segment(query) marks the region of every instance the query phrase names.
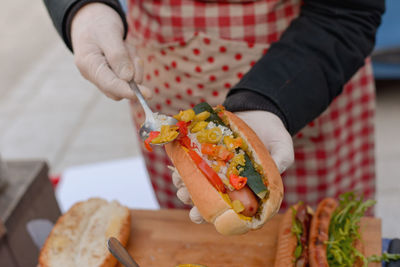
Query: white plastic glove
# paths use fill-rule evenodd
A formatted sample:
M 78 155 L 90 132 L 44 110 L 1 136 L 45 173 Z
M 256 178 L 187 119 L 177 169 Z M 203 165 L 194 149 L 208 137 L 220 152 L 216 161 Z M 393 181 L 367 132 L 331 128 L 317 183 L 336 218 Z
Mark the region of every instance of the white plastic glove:
M 279 117 L 272 113 L 264 111 L 246 111 L 234 113 L 244 121 L 256 132 L 258 136 L 267 148 L 281 173 L 282 173 L 294 162 L 294 152 L 292 139 L 290 135 Z M 177 196 L 184 204 L 193 205 L 190 195 L 181 178 L 175 168 L 172 175 L 173 184 L 178 188 Z M 204 221 L 196 206 L 193 206 L 189 214 L 190 219 L 195 223 L 203 223 Z
M 280 118 L 271 112 L 255 110 L 257 111 L 250 111 L 236 112 L 235 114 L 250 126 L 258 136 L 270 153 L 280 172 L 283 173 L 294 161 L 294 153 L 293 142 L 291 137 Z
M 115 100 L 120 100 L 124 98 L 134 99 L 135 97 L 127 82 L 133 79 L 138 83 L 142 83 L 143 71 L 143 62 L 140 58 L 136 56 L 133 47 L 123 40 L 124 27 L 121 19 L 117 12 L 107 5 L 99 3 L 91 3 L 82 7 L 75 15 L 72 21 L 71 30 L 71 34 L 72 44 L 75 56 L 75 62 L 83 77 L 95 84 L 106 96 Z M 151 97 L 150 90 L 142 86 L 139 87 L 146 98 Z
M 193 205 L 190 194 L 189 193 L 180 176 L 176 169 L 172 167 L 171 169 L 173 170 L 172 177 L 173 184 L 177 187 L 178 191 L 177 190 L 177 195 L 178 199 L 182 201 L 185 204 L 189 205 Z M 192 221 L 193 222 L 199 224 L 203 223 L 205 221 L 199 212 L 196 206 L 193 206 L 189 213 L 189 216 Z

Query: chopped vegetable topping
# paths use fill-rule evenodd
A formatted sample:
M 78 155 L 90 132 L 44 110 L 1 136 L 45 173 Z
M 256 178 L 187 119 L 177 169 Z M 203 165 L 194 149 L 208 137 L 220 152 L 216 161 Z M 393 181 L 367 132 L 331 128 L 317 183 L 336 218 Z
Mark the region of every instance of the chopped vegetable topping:
M 236 155 L 235 155 L 233 159 L 232 159 L 230 163 L 227 171 L 227 175 L 228 177 L 232 174 L 238 175 L 239 173 L 238 168 L 239 164 L 241 166 L 245 166 L 245 161 L 244 154 L 238 154 Z
M 245 207 L 244 206 L 240 201 L 241 200 L 235 200 L 232 202 L 232 206 L 235 212 L 238 213 L 242 213 L 240 212 L 244 211 Z
M 189 122 L 195 118 L 195 113 L 193 109 L 189 109 L 187 110 L 178 112 L 180 113 L 174 116 L 173 117 L 179 121 Z
M 180 134 L 182 135 L 180 136 L 186 136 L 188 133 L 188 124 L 190 123 L 182 121 L 179 121 L 175 124 L 178 126 Z
M 254 167 L 248 155 L 246 154 L 244 155 L 245 161 L 245 165 L 243 171 L 240 172 L 240 175 L 248 178 L 248 179 L 247 183 L 251 190 L 261 199 L 265 197 L 268 192 L 268 190 L 261 177 L 260 173 L 257 172 Z
M 196 152 L 192 150 L 188 150 L 188 152 L 193 161 L 195 162 L 198 167 L 207 178 L 212 185 L 220 192 L 225 193 L 226 191 L 225 187 L 218 175 Z
M 247 181 L 247 178 L 245 177 L 240 176 L 233 174 L 232 173 L 229 177 L 230 184 L 237 190 L 241 189 L 242 188 L 246 185 Z
M 250 158 L 247 145 L 241 137 L 234 133 L 229 127 L 229 122 L 224 112 L 224 107 L 220 105 L 214 109 L 207 103 L 200 103 L 192 109 L 181 111 L 173 117 L 178 120 L 179 133 L 178 140 L 182 146 L 184 146 L 192 159 L 214 187 L 220 192 L 225 192 L 226 189 L 233 190 L 238 190 L 248 184 L 250 189 L 262 200 L 267 196 L 268 191 L 260 173 L 263 173 L 261 167 L 253 163 Z
M 217 128 L 208 129 L 204 129 L 197 133 L 197 138 L 198 142 L 203 143 L 208 143 L 217 144 L 222 138 L 222 132 L 220 128 L 216 127 Z
M 191 132 L 196 133 L 206 128 L 208 124 L 208 122 L 204 121 L 200 121 L 196 123 L 195 123 L 192 129 L 191 128 Z
M 195 119 L 194 117 L 194 121 L 203 121 L 207 120 L 210 117 L 211 113 L 207 111 L 203 111 L 203 112 L 196 114 Z
M 242 144 L 242 138 L 238 137 L 236 138 L 234 138 L 230 136 L 225 136 L 223 139 L 223 141 L 227 148 L 231 151 L 232 151 L 241 146 Z
M 224 146 L 207 143 L 203 143 L 205 144 L 202 144 L 201 149 L 202 154 L 207 155 L 212 159 L 220 161 L 227 161 L 233 158 L 234 154 L 225 148 Z
M 179 134 L 177 130 L 179 128 L 176 126 L 167 125 L 163 125 L 161 126 L 161 130 L 159 133 L 156 137 L 152 139 L 150 143 L 154 144 L 158 144 L 163 143 L 174 140 Z
M 211 122 L 211 121 L 217 124 L 218 125 L 225 125 L 224 123 L 214 110 L 208 103 L 204 102 L 195 106 L 193 109 L 195 113 L 196 114 L 203 113 L 201 112 L 207 111 L 211 114 L 210 115 L 206 120 L 206 121 Z
M 158 131 L 151 131 L 148 138 L 144 141 L 145 146 L 148 151 L 152 152 L 152 147 L 150 146 L 150 142 L 160 134 L 160 132 Z

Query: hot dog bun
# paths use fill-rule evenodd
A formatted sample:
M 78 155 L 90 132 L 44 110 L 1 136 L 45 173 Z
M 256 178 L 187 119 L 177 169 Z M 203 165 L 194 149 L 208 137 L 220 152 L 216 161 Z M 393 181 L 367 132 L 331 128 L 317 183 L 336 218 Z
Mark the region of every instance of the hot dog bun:
M 297 244 L 297 240 L 296 236 L 292 232 L 292 226 L 293 222 L 292 217 L 292 209 L 288 209 L 285 213 L 280 224 L 278 235 L 278 242 L 277 249 L 274 266 L 277 267 L 287 267 L 294 266 L 294 254 Z M 296 204 L 292 207 L 297 210 L 299 205 Z
M 39 258 L 39 267 L 74 266 L 111 267 L 116 265 L 117 261 L 107 250 L 107 241 L 110 236 L 114 236 L 125 246 L 127 242 L 130 234 L 130 214 L 129 209 L 121 205 L 115 201 L 111 202 L 97 198 L 93 198 L 86 201 L 80 202 L 71 207 L 64 215 L 60 217 L 53 228 L 42 249 Z
M 257 229 L 264 225 L 266 221 L 276 214 L 280 207 L 283 197 L 283 186 L 280 174 L 268 151 L 256 134 L 245 122 L 231 112 L 223 111 L 224 114 L 229 122 L 231 130 L 236 133 L 246 142 L 254 160 L 262 167 L 264 177 L 266 177 L 269 194 L 266 200 L 262 205 L 260 214 L 257 218 L 253 217 L 251 221 L 241 219 L 238 215 L 222 197 L 220 193 L 212 186 L 187 153 L 180 144 L 176 141 L 170 143 L 165 146 L 167 153 L 183 180 L 189 192 L 194 203 L 203 217 L 208 222 L 213 223 L 217 231 L 222 234 L 227 235 L 243 234 L 253 229 Z
M 310 224 L 312 219 L 313 213 L 312 209 L 300 201 L 287 210 L 284 215 L 280 224 L 278 235 L 278 243 L 274 267 L 305 267 L 309 266 L 308 253 L 308 241 Z M 296 256 L 296 249 L 299 243 L 301 250 L 297 252 L 300 254 Z M 297 236 L 297 235 L 299 235 L 299 241 Z

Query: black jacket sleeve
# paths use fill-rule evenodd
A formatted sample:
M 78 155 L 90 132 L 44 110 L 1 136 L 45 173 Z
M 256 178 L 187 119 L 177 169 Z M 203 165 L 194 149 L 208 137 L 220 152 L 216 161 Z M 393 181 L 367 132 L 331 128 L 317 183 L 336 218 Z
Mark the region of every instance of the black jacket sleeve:
M 376 30 L 380 23 L 384 8 L 384 0 L 305 0 L 299 17 L 295 19 L 283 34 L 280 40 L 272 45 L 269 50 L 229 93 L 224 105 L 231 111 L 239 111 L 256 109 L 270 111 L 276 113 L 283 121 L 292 135 L 322 113 L 337 95 L 341 93 L 343 86 L 364 63 L 365 58 L 370 54 L 374 46 Z
M 126 37 L 127 29 L 127 24 L 124 12 L 118 0 L 43 0 L 47 8 L 54 25 L 57 31 L 69 49 L 72 51 L 72 47 L 70 35 L 70 28 L 73 17 L 78 10 L 83 6 L 89 3 L 96 2 L 103 3 L 113 8 L 120 16 L 123 22 L 125 30 L 124 38 Z

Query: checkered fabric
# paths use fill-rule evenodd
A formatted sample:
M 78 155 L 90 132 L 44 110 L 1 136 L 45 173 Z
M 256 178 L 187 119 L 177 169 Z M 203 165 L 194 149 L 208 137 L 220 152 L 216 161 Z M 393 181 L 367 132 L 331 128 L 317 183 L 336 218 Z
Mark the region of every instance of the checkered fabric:
M 176 42 L 187 41 L 192 38 L 194 31 L 201 32 L 211 36 L 217 36 L 223 39 L 243 41 L 250 43 L 261 43 L 268 44 L 277 41 L 281 33 L 285 30 L 292 19 L 299 14 L 300 0 L 264 0 L 252 2 L 244 1 L 241 3 L 226 3 L 230 1 L 222 1 L 208 2 L 189 0 L 151 0 L 147 1 L 139 0 L 130 0 L 129 9 L 129 19 L 128 23 L 133 35 L 144 43 L 153 42 L 161 44 L 170 44 Z
M 153 91 L 154 96 L 149 102 L 152 109 L 167 114 L 176 114 L 180 110 L 189 108 L 200 102 L 206 101 L 213 105 L 222 103 L 228 91 L 255 63 L 268 49 L 271 43 L 277 40 L 290 23 L 299 13 L 300 1 L 269 0 L 241 3 L 211 3 L 189 0 L 131 0 L 129 4 L 128 22 L 130 26 L 129 40 L 136 48 L 137 52 L 145 61 L 144 84 Z M 344 88 L 343 92 L 320 117 L 308 125 L 294 137 L 295 151 L 295 163 L 283 176 L 285 188 L 285 198 L 282 205 L 282 210 L 301 199 L 313 206 L 324 197 L 329 196 L 337 197 L 342 192 L 356 189 L 371 199 L 375 193 L 374 176 L 374 148 L 373 144 L 374 88 L 371 66 L 368 59 L 365 65 Z M 171 172 L 166 166 L 171 164 L 162 147 L 154 147 L 153 153 L 142 149 L 153 187 L 162 208 L 181 208 L 185 206 L 175 197 L 176 190 L 171 181 Z M 144 116 L 139 104 L 132 102 L 132 115 L 137 127 L 142 123 Z

